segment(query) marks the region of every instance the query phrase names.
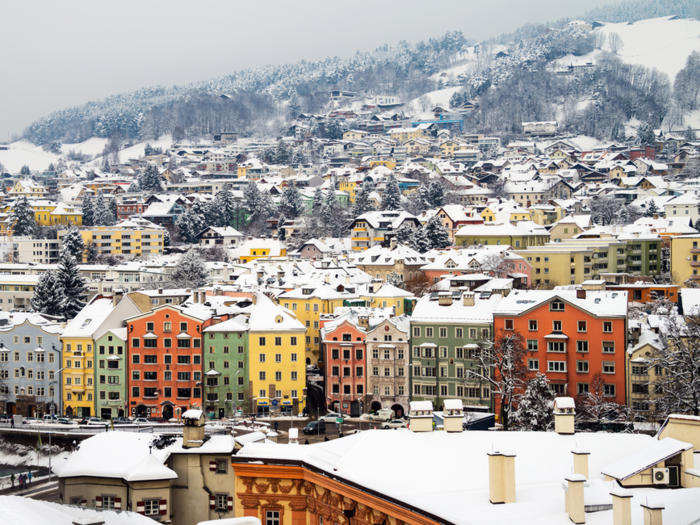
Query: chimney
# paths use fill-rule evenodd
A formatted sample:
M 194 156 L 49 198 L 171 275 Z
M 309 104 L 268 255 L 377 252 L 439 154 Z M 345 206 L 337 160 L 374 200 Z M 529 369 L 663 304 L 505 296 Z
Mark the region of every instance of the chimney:
M 631 512 L 631 500 L 633 496 L 632 492 L 623 488 L 616 486 L 610 493 L 612 497 L 613 505 L 613 525 L 632 525 Z
M 516 501 L 515 482 L 515 454 L 511 452 L 505 452 L 496 451 L 488 453 L 489 459 L 489 501 L 493 504 L 513 503 Z
M 411 401 L 409 409 L 410 430 L 413 432 L 432 432 L 433 426 L 433 406 L 432 401 Z
M 330 284 L 330 275 L 326 273 L 324 276 L 324 281 L 326 284 Z
M 358 324 L 361 328 L 368 329 L 369 327 L 369 316 L 364 315 L 362 316 L 358 316 Z
M 577 289 L 576 292 L 576 298 L 579 299 L 586 299 L 586 290 L 584 289 Z
M 641 507 L 645 509 L 644 514 L 644 525 L 662 525 L 662 512 L 665 508 L 664 504 L 656 502 L 645 501 L 647 502 L 641 504 Z
M 200 291 L 200 301 L 201 303 L 205 303 L 206 301 L 206 291 Z
M 589 478 L 588 459 L 590 452 L 588 449 L 580 448 L 577 447 L 572 450 L 574 467 L 573 472 L 576 474 L 581 474 L 587 479 Z
M 257 303 L 257 293 L 253 293 L 251 299 L 253 305 L 256 305 Z
M 463 295 L 463 305 L 466 306 L 474 306 L 475 304 L 475 293 L 473 292 L 464 292 Z
M 564 486 L 565 492 L 565 509 L 573 523 L 577 524 L 581 524 L 585 523 L 584 485 L 586 478 L 579 474 L 571 474 L 565 477 L 566 483 Z
M 184 424 L 183 431 L 183 448 L 198 448 L 202 446 L 205 438 L 205 419 L 203 411 L 198 409 L 189 409 L 181 416 Z
M 395 250 L 397 247 L 397 239 L 394 237 L 393 236 L 390 240 L 390 248 L 391 250 Z
M 560 397 L 555 399 L 553 412 L 555 425 L 555 432 L 561 435 L 574 435 L 575 402 L 574 399 L 570 397 Z
M 461 400 L 457 399 L 446 399 L 443 403 L 443 419 L 444 431 L 449 432 L 456 432 L 458 433 L 463 431 L 463 418 L 464 420 L 463 404 Z
M 383 281 L 374 279 L 372 282 L 372 293 L 376 293 L 381 287 L 383 283 Z
M 337 266 L 339 265 L 339 260 L 337 255 L 335 255 L 331 257 L 331 259 L 334 265 Z
M 195 303 L 199 303 L 199 295 L 198 291 L 195 290 L 192 294 L 192 302 Z
M 439 306 L 451 306 L 452 304 L 452 296 L 451 292 L 439 292 L 438 295 L 438 302 Z
M 116 289 L 113 296 L 113 306 L 116 306 L 123 298 L 124 294 L 122 289 Z
M 349 284 L 351 283 L 351 279 L 349 275 L 346 275 L 345 278 L 345 284 Z

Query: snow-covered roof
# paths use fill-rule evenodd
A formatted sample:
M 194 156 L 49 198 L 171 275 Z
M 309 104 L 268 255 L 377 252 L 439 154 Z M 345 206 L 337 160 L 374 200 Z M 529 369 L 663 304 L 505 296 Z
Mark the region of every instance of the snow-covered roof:
M 661 440 L 654 440 L 644 448 L 638 450 L 603 468 L 601 472 L 606 475 L 621 481 L 633 476 L 645 470 L 682 452 L 693 448 L 691 444 L 682 442 L 672 438 L 668 437 Z
M 90 337 L 98 330 L 101 325 L 110 314 L 114 308 L 112 299 L 98 299 L 93 301 L 79 312 L 77 316 L 68 323 L 62 334 L 64 338 L 75 338 Z
M 519 315 L 531 309 L 558 298 L 595 316 L 610 317 L 626 317 L 628 304 L 627 297 L 627 292 L 601 291 L 587 291 L 585 298 L 577 297 L 577 290 L 558 290 L 522 290 L 514 291 L 501 300 L 494 313 L 500 315 Z
M 266 296 L 262 293 L 256 291 L 256 303 L 251 307 L 250 322 L 250 331 L 296 331 L 305 332 L 306 329 L 303 323 L 296 319 L 283 308 L 275 304 Z

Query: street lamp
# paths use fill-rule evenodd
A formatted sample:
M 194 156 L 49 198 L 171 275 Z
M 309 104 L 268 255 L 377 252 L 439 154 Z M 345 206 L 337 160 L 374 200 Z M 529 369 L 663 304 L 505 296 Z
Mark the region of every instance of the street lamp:
M 55 389 L 51 391 L 51 396 L 52 400 L 51 405 L 51 410 L 52 422 L 55 410 L 54 395 L 55 397 Z M 51 388 L 51 385 L 56 385 L 60 384 L 60 379 L 59 379 L 49 382 L 49 388 Z M 59 375 L 65 368 L 60 368 L 60 369 L 56 371 Z

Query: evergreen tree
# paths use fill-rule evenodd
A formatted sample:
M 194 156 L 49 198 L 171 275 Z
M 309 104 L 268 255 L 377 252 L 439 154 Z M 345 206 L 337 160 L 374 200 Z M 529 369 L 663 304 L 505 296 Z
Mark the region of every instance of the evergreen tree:
M 71 226 L 67 233 L 61 238 L 61 253 L 66 252 L 77 259 L 78 262 L 82 262 L 85 249 L 85 244 L 79 230 L 76 226 Z
M 686 142 L 695 142 L 696 140 L 696 132 L 692 129 L 690 125 L 686 129 L 685 133 L 684 138 Z
M 55 272 L 53 271 L 47 271 L 39 277 L 31 302 L 32 307 L 35 311 L 49 315 L 56 316 L 60 316 L 62 313 L 61 307 L 63 294 Z
M 158 193 L 162 191 L 161 177 L 156 166 L 152 164 L 148 164 L 146 168 L 140 173 L 138 180 L 139 188 L 141 192 L 150 193 Z
M 28 165 L 23 165 L 20 170 L 20 174 L 24 176 L 28 176 L 31 175 L 31 171 Z
M 280 141 L 274 154 L 273 159 L 274 164 L 287 164 L 291 161 L 291 157 L 288 149 L 284 143 Z
M 105 201 L 104 195 L 101 192 L 96 195 L 93 207 L 93 226 L 104 226 L 107 219 L 107 215 L 108 211 L 107 204 Z
M 404 283 L 403 284 L 403 279 L 397 272 L 391 271 L 393 272 L 388 273 L 386 277 L 385 282 L 390 285 L 394 286 L 398 288 L 402 288 Z
M 285 216 L 293 220 L 299 217 L 304 211 L 304 204 L 300 194 L 292 180 L 289 184 L 283 191 L 280 205 Z
M 337 201 L 336 200 L 335 193 L 331 190 L 326 192 L 324 201 L 320 211 L 320 221 L 324 230 L 329 234 L 333 226 L 334 222 L 338 220 L 336 216 Z
M 452 245 L 449 234 L 437 215 L 433 215 L 428 221 L 425 226 L 427 237 L 430 242 L 431 248 L 435 248 L 439 249 L 446 248 Z
M 401 200 L 401 193 L 398 181 L 392 173 L 388 179 L 382 200 L 382 210 L 398 210 L 402 209 Z
M 244 191 L 244 206 L 248 216 L 248 220 L 252 221 L 261 210 L 262 202 L 262 194 L 254 181 L 250 181 Z
M 355 200 L 352 212 L 355 218 L 374 209 L 369 199 L 371 189 L 368 183 L 363 183 L 360 188 L 355 194 Z
M 414 233 L 414 229 L 408 222 L 404 222 L 396 231 L 396 236 L 397 242 L 403 244 L 409 244 Z
M 77 261 L 67 250 L 63 250 L 61 256 L 57 272 L 57 280 L 62 291 L 61 312 L 66 319 L 71 319 L 77 315 L 86 304 L 87 294 L 87 283 L 80 273 Z
M 652 199 L 645 215 L 647 217 L 652 217 L 656 215 L 658 215 L 658 210 L 654 200 Z
M 410 241 L 410 247 L 420 253 L 425 253 L 431 249 L 431 243 L 426 232 L 425 228 L 418 227 L 413 234 Z
M 15 202 L 10 215 L 10 222 L 13 233 L 17 236 L 33 236 L 36 230 L 36 224 L 34 212 L 31 207 L 25 195 L 15 201 Z
M 217 210 L 217 215 L 215 218 L 207 217 L 209 224 L 223 227 L 231 225 L 237 217 L 239 209 L 237 205 L 233 194 L 228 185 L 226 185 L 217 193 L 213 202 L 216 210 Z
M 205 263 L 200 256 L 197 250 L 193 248 L 186 252 L 177 264 L 172 274 L 172 281 L 175 286 L 183 288 L 197 288 L 203 286 L 208 282 L 209 278 Z
M 94 220 L 94 206 L 93 199 L 91 195 L 86 195 L 83 200 L 82 211 L 83 217 L 82 224 L 85 226 L 91 226 L 95 225 Z
M 525 392 L 519 400 L 518 408 L 514 414 L 514 422 L 516 427 L 521 430 L 530 431 L 546 431 L 550 426 L 553 420 L 552 409 L 555 397 L 554 393 L 549 387 L 549 382 L 545 374 L 537 373 L 536 377 L 528 380 Z
M 699 231 L 700 231 L 700 218 L 695 222 L 694 226 L 694 230 L 695 229 Z
M 118 217 L 118 213 L 117 202 L 116 198 L 111 198 L 108 205 L 109 215 L 109 221 L 114 221 L 107 225 L 115 225 L 117 221 Z
M 312 214 L 315 216 L 320 213 L 321 208 L 323 207 L 324 199 L 324 195 L 323 191 L 319 185 L 315 190 L 314 194 L 312 206 Z
M 178 218 L 176 222 L 176 226 L 181 237 L 187 243 L 193 244 L 197 242 L 198 236 L 206 227 L 204 217 L 196 210 L 194 205 L 191 207 L 186 209 Z
M 631 222 L 630 216 L 626 206 L 622 205 L 616 212 L 614 221 L 616 225 L 624 226 L 630 224 Z
M 638 140 L 642 146 L 656 146 L 656 137 L 653 129 L 651 125 L 646 122 L 642 122 L 637 131 L 637 136 Z
M 444 188 L 441 182 L 434 180 L 430 185 L 428 192 L 428 197 L 431 208 L 443 207 L 445 203 L 445 197 Z

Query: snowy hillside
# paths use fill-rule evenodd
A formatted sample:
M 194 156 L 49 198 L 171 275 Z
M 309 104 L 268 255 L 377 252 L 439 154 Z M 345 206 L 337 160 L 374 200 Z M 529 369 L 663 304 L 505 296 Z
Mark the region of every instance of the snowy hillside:
M 0 150 L 0 162 L 4 167 L 6 172 L 13 173 L 19 172 L 23 165 L 27 165 L 33 170 L 46 170 L 49 164 L 58 162 L 60 156 L 55 154 L 44 151 L 41 146 L 37 146 L 27 141 L 19 141 L 9 145 L 9 150 Z

